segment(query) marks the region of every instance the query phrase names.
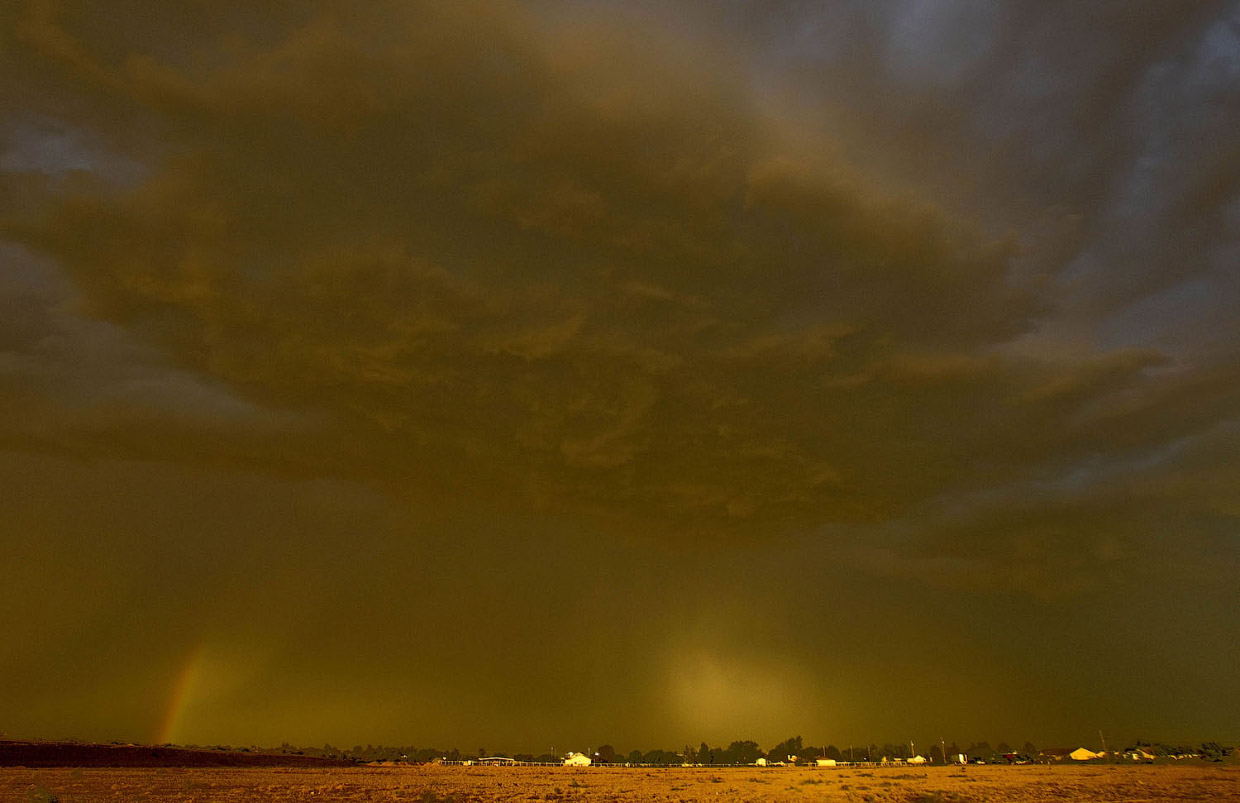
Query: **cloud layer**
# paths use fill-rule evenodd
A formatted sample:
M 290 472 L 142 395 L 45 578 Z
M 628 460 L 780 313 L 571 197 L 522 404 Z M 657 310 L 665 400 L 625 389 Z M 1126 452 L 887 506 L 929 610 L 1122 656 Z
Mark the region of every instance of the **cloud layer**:
M 819 568 L 836 564 L 907 594 L 1018 592 L 1046 602 L 1168 577 L 1220 589 L 1218 567 L 1236 566 L 1236 412 L 1240 407 L 1236 261 L 1240 254 L 1240 167 L 1230 133 L 1240 125 L 1240 37 L 1235 6 L 1213 3 L 1103 8 L 906 3 L 846 6 L 434 3 L 191 4 L 173 10 L 151 5 L 33 2 L 2 12 L 0 102 L 18 111 L 0 122 L 0 306 L 0 445 L 24 452 L 358 485 L 399 503 L 550 519 L 632 545 L 767 547 L 795 536 Z M 694 645 L 719 678 L 732 671 Z

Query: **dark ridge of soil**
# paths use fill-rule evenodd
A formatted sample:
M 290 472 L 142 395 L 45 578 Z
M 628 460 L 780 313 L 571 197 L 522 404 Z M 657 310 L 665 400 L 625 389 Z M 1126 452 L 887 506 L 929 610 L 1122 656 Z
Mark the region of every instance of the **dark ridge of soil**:
M 356 762 L 310 756 L 129 745 L 110 745 L 67 742 L 18 741 L 0 740 L 0 766 L 51 767 L 284 767 L 321 768 L 357 766 Z

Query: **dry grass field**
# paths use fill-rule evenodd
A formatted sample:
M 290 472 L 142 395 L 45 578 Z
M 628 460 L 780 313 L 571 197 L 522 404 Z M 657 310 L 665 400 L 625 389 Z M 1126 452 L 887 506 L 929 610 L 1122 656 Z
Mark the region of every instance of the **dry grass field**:
M 1009 801 L 1013 803 L 1037 803 L 1041 801 L 1240 801 L 1240 765 L 1196 765 L 1176 766 L 994 766 L 959 768 L 924 768 L 821 769 L 805 768 L 620 768 L 377 766 L 337 769 L 273 768 L 0 768 L 0 799 L 3 803 L 119 801 L 149 801 L 153 803 L 284 801 L 415 801 L 423 803 L 491 803 L 501 801 L 581 801 L 585 803 L 616 801 L 765 801 L 838 801 L 842 803 L 959 803 L 965 801 Z

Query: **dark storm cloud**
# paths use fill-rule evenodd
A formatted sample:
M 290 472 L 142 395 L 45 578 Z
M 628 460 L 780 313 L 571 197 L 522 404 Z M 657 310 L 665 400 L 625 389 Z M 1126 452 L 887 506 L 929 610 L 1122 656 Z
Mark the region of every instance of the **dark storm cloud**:
M 1022 248 L 1010 265 L 1016 275 L 1046 275 L 1054 308 L 998 353 L 1031 357 L 1020 371 L 1047 369 L 1045 384 L 1018 397 L 1041 410 L 1027 418 L 1002 405 L 1003 433 L 968 459 L 979 468 L 1000 454 L 1031 470 L 1023 478 L 999 470 L 966 493 L 948 493 L 917 509 L 903 537 L 872 566 L 883 573 L 923 550 L 905 569 L 934 583 L 959 581 L 995 587 L 1011 580 L 1049 592 L 1062 582 L 1074 587 L 1114 561 L 1090 559 L 1087 544 L 1100 529 L 1135 547 L 1128 554 L 1139 562 L 1160 548 L 1141 537 L 1193 539 L 1193 533 L 1227 531 L 1235 522 L 1210 515 L 1197 495 L 1161 495 L 1144 509 L 1151 524 L 1134 525 L 1132 490 L 1183 470 L 1158 458 L 1192 442 L 1210 442 L 1235 417 L 1235 316 L 1227 311 L 1235 291 L 1237 178 L 1230 130 L 1240 123 L 1235 91 L 1240 73 L 1240 39 L 1236 4 L 1140 5 L 897 3 L 823 7 L 792 3 L 770 17 L 741 7 L 734 25 L 765 57 L 767 86 L 800 113 L 816 113 L 850 156 L 884 182 L 893 175 L 988 227 L 1016 230 Z M 1089 501 L 1089 515 L 1072 513 L 1084 492 L 1071 484 L 1093 474 L 1119 477 L 1116 492 Z M 977 435 L 976 418 L 952 436 L 958 446 Z M 1062 365 L 1087 355 L 1094 359 L 1080 372 Z M 944 554 L 967 554 L 960 564 L 943 563 Z M 1226 476 L 1231 461 L 1223 458 L 1213 471 Z M 1040 543 L 1033 553 L 1019 546 L 1022 538 Z M 1034 523 L 1041 518 L 1059 518 L 1054 526 Z M 1038 529 L 1054 537 L 1019 536 Z
M 483 469 L 492 481 L 534 504 L 631 511 L 657 522 L 795 522 L 877 516 L 958 479 L 947 454 L 960 423 L 946 398 L 978 379 L 999 399 L 1023 392 L 1021 371 L 965 365 L 976 352 L 1021 333 L 1041 308 L 1033 288 L 1014 285 L 1007 269 L 1016 245 L 988 238 L 923 203 L 876 196 L 839 160 L 780 150 L 732 76 L 669 56 L 623 28 L 541 31 L 514 9 L 487 7 L 397 15 L 394 21 L 339 11 L 315 16 L 274 45 L 206 59 L 210 66 L 178 67 L 135 48 L 110 63 L 67 19 L 37 14 L 25 26 L 27 43 L 160 125 L 162 148 L 150 179 L 125 190 L 56 192 L 11 232 L 58 257 L 95 310 L 171 349 L 184 366 L 215 376 L 258 402 L 324 413 L 380 447 L 381 466 L 342 463 L 339 470 L 400 476 L 434 455 L 436 472 L 449 478 Z M 903 426 L 921 453 L 911 467 L 886 429 Z
M 99 631 L 138 644 L 122 610 L 145 593 L 198 622 L 210 608 L 271 610 L 253 629 L 155 627 L 178 651 L 206 638 L 229 712 L 271 706 L 244 719 L 252 733 L 317 732 L 295 697 L 318 694 L 321 721 L 358 734 L 354 710 L 382 719 L 420 712 L 448 738 L 470 738 L 420 692 L 391 707 L 372 686 L 353 695 L 323 688 L 381 645 L 394 657 L 383 679 L 475 689 L 470 716 L 520 740 L 559 728 L 582 734 L 604 713 L 635 740 L 652 731 L 778 727 L 794 710 L 764 714 L 732 688 L 759 680 L 767 694 L 807 700 L 851 727 L 900 722 L 856 702 L 902 650 L 921 648 L 946 660 L 1001 668 L 1030 658 L 1015 642 L 986 652 L 966 629 L 935 645 L 906 616 L 911 604 L 967 616 L 969 594 L 988 594 L 1000 616 L 1020 610 L 1010 594 L 1049 606 L 1157 585 L 1170 597 L 1197 582 L 1222 601 L 1235 532 L 1236 288 L 1240 37 L 1234 4 L 546 4 L 187 4 L 31 2 L 2 11 L 0 157 L 0 306 L 0 431 L 10 476 L 63 477 L 63 491 L 24 491 L 27 526 L 92 486 L 82 458 L 116 470 L 98 517 L 118 522 L 105 541 L 168 572 L 165 583 L 114 560 L 117 587 L 90 578 L 88 559 L 68 560 L 70 575 L 105 600 Z M 755 636 L 810 604 L 897 620 L 898 646 L 846 628 L 830 655 L 794 629 Z M 60 546 L 30 553 L 17 594 L 33 593 L 89 526 L 76 519 L 45 524 Z M 486 699 L 488 645 L 502 647 L 516 684 L 552 679 L 527 705 Z M 493 614 L 505 609 L 607 611 L 608 627 L 578 633 L 562 614 L 500 626 Z M 606 673 L 602 655 L 629 692 L 557 704 L 577 678 Z M 421 628 L 406 641 L 349 614 L 345 607 L 410 615 Z M 1061 649 L 1060 680 L 1072 669 L 1050 622 L 1033 618 L 1013 631 Z M 77 599 L 37 621 L 62 634 L 87 606 Z M 161 523 L 196 544 L 230 533 L 199 556 L 164 539 Z M 122 665 L 109 680 L 123 700 L 146 693 Z M 487 621 L 477 639 L 459 639 L 451 623 L 461 614 Z M 798 566 L 744 552 L 795 543 Z M 297 605 L 339 638 L 320 645 Z M 161 653 L 148 675 L 166 677 L 180 658 Z M 37 661 L 9 657 L 37 687 Z M 819 689 L 812 668 L 826 665 L 834 682 Z M 622 713 L 650 710 L 645 730 Z M 520 547 L 579 555 L 549 560 Z M 279 678 L 297 678 L 277 703 Z

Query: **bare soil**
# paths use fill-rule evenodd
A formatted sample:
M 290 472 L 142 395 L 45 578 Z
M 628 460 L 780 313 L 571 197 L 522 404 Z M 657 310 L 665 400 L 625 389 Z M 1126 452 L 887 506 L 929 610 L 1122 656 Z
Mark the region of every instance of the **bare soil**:
M 0 768 L 0 802 L 85 803 L 92 801 L 159 801 L 163 803 L 276 801 L 416 801 L 420 803 L 495 803 L 501 801 L 578 801 L 596 803 L 633 800 L 672 803 L 735 801 L 821 801 L 847 803 L 924 803 L 1110 801 L 1137 803 L 1160 801 L 1240 801 L 1240 765 L 996 766 L 960 768 L 702 768 L 387 766 L 340 768 L 183 767 L 145 768 Z

